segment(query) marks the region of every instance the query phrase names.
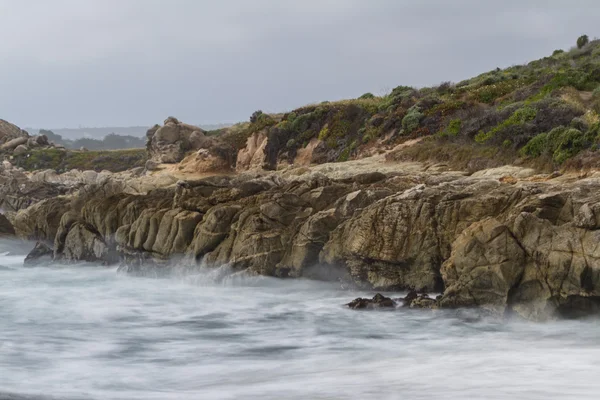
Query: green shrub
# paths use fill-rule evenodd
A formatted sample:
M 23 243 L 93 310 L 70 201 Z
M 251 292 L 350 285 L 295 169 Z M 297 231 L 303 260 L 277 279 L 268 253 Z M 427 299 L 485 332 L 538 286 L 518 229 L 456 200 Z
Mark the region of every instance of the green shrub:
M 321 130 L 318 135 L 318 140 L 319 140 L 323 141 L 327 139 L 329 135 L 329 129 L 327 124 L 325 124 Z
M 589 39 L 587 35 L 581 35 L 577 40 L 577 46 L 579 50 L 589 43 Z
M 297 116 L 298 115 L 294 112 L 291 112 L 287 114 L 287 118 L 285 119 L 291 123 L 292 123 L 296 120 Z
M 373 93 L 368 92 L 364 94 L 359 97 L 359 99 L 372 99 L 376 97 L 372 94 Z
M 293 139 L 289 139 L 286 144 L 286 148 L 290 149 L 294 147 L 296 143 L 297 142 Z
M 494 137 L 497 133 L 506 128 L 517 125 L 521 125 L 534 120 L 537 115 L 537 111 L 534 107 L 526 106 L 517 110 L 508 118 L 489 131 L 487 132 L 480 131 L 475 137 L 475 141 L 479 143 L 484 143 Z
M 256 123 L 259 119 L 260 117 L 264 115 L 265 114 L 261 111 L 263 110 L 257 110 L 251 115 L 250 120 L 251 123 Z
M 594 98 L 600 100 L 600 85 L 593 90 L 592 94 Z
M 451 120 L 446 130 L 447 134 L 451 136 L 456 136 L 460 133 L 462 125 L 462 121 L 459 119 L 453 119 L 455 120 Z
M 531 139 L 521 150 L 522 155 L 533 157 L 539 157 L 543 155 L 551 156 L 552 160 L 557 164 L 561 164 L 568 159 L 574 156 L 590 144 L 589 138 L 578 129 L 563 127 L 557 127 L 549 132 L 540 134 Z
M 418 107 L 414 106 L 409 109 L 407 113 L 402 120 L 402 127 L 406 133 L 410 133 L 417 129 L 419 125 L 421 120 L 424 116 L 420 111 Z
M 488 84 L 474 90 L 472 94 L 477 100 L 483 103 L 491 104 L 498 98 L 506 95 L 526 85 L 528 81 L 525 79 L 512 79 Z
M 555 50 L 552 54 L 552 56 L 556 56 L 561 54 L 564 53 L 564 50 L 560 49 Z

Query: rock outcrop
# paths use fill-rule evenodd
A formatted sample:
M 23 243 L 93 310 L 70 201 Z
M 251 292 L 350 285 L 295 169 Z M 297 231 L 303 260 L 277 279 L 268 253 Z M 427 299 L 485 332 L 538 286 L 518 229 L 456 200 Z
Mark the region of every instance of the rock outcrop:
M 597 248 L 600 219 L 600 178 L 573 179 L 563 176 L 541 179 L 525 171 L 515 170 L 510 181 L 491 172 L 474 176 L 416 164 L 380 164 L 380 158 L 339 164 L 292 168 L 277 172 L 258 171 L 176 182 L 166 171 L 110 174 L 74 171 L 59 175 L 50 171 L 29 174 L 9 169 L 0 174 L 6 183 L 1 200 L 9 222 L 18 237 L 54 243 L 53 258 L 55 262 L 93 261 L 109 264 L 121 262 L 121 270 L 140 275 L 172 274 L 184 269 L 227 266 L 230 274 L 265 275 L 287 278 L 302 277 L 341 281 L 344 285 L 376 290 L 407 290 L 442 293 L 436 298 L 420 295 L 403 302 L 411 308 L 479 307 L 499 317 L 513 313 L 536 320 L 594 312 L 600 305 L 600 255 Z M 180 260 L 175 268 L 169 261 L 174 258 Z
M 34 248 L 30 252 L 27 256 L 24 261 L 24 266 L 28 267 L 32 267 L 46 265 L 52 261 L 53 254 L 53 250 L 49 246 L 42 242 L 37 242 Z
M 28 132 L 4 120 L 0 119 L 0 154 L 7 154 L 13 156 L 18 156 L 27 153 L 30 149 L 35 148 L 54 147 L 48 142 L 48 138 L 44 135 L 30 136 Z
M 197 166 L 197 172 L 211 172 L 216 170 L 233 168 L 235 164 L 235 150 L 219 139 L 207 136 L 201 128 L 181 122 L 172 116 L 164 120 L 164 126 L 156 125 L 147 131 L 147 150 L 151 161 L 158 163 L 180 163 L 189 152 L 196 151 L 195 160 L 204 166 Z
M 23 142 L 19 140 L 13 148 L 19 145 L 27 142 L 28 133 L 15 125 L 8 122 L 4 120 L 0 119 L 0 149 L 5 149 L 4 145 L 10 142 L 18 139 L 25 138 L 25 141 Z M 11 148 L 7 146 L 6 148 Z

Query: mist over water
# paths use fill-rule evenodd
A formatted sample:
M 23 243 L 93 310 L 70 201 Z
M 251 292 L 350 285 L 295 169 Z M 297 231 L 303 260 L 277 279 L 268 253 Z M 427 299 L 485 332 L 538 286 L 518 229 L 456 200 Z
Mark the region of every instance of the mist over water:
M 210 274 L 174 279 L 143 279 L 117 274 L 116 269 L 82 266 L 25 269 L 22 265 L 25 250 L 10 242 L 0 242 L 0 399 L 376 399 L 523 399 L 596 398 L 600 390 L 600 340 L 598 320 L 570 321 L 537 324 L 514 321 L 507 323 L 477 318 L 470 312 L 396 310 L 376 312 L 351 311 L 341 306 L 356 297 L 374 295 L 369 292 L 341 291 L 336 285 L 298 280 L 216 281 Z

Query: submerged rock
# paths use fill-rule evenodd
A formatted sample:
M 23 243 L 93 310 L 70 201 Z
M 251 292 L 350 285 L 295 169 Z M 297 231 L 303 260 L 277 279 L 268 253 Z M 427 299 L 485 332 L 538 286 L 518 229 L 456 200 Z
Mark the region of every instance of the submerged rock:
M 372 299 L 364 298 L 358 298 L 346 304 L 349 308 L 354 309 L 365 309 L 388 308 L 394 308 L 397 303 L 390 298 L 377 293 Z

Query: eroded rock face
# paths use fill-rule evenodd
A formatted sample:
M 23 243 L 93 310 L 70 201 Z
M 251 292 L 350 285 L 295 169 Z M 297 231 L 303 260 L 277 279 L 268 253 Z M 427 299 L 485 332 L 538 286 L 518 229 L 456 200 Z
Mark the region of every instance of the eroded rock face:
M 452 245 L 452 253 L 449 259 L 445 261 L 441 270 L 442 276 L 446 289 L 440 303 L 441 307 L 454 307 L 479 305 L 496 313 L 503 315 L 508 305 L 508 299 L 510 292 L 520 282 L 525 266 L 525 252 L 507 226 L 502 224 L 492 217 L 482 221 L 474 223 L 459 235 Z
M 223 274 L 265 275 L 281 277 L 303 277 L 341 281 L 343 285 L 378 290 L 412 290 L 442 293 L 438 299 L 421 294 L 404 303 L 411 308 L 480 307 L 499 317 L 511 313 L 535 320 L 600 311 L 600 236 L 600 180 L 540 182 L 523 177 L 508 181 L 491 173 L 472 176 L 430 168 L 426 171 L 403 165 L 392 169 L 370 170 L 358 161 L 348 167 L 323 166 L 277 172 L 257 171 L 176 182 L 164 172 L 115 174 L 74 171 L 59 175 L 48 170 L 28 175 L 11 168 L 0 170 L 0 199 L 6 217 L 18 237 L 54 242 L 53 259 L 60 262 L 88 261 L 123 264 L 123 270 L 134 274 L 167 274 L 174 268 L 170 260 L 180 257 L 192 267 L 214 268 L 228 266 Z M 134 187 L 144 176 L 160 189 Z M 177 138 L 169 129 L 159 135 L 164 142 Z M 196 133 L 194 140 L 201 143 L 205 138 Z

